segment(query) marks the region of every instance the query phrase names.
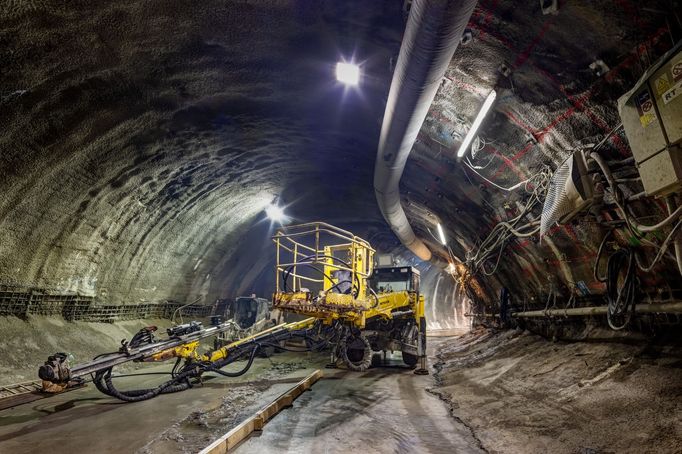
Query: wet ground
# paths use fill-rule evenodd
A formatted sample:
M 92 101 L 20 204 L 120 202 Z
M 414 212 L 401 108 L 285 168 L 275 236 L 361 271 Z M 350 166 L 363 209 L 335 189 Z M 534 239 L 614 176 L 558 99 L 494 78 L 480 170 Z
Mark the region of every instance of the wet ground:
M 196 452 L 298 381 L 310 370 L 315 360 L 323 362 L 323 358 L 307 358 L 301 355 L 281 354 L 271 360 L 263 359 L 257 360 L 249 373 L 239 378 L 208 378 L 203 385 L 179 393 L 164 395 L 144 402 L 125 403 L 101 394 L 91 385 L 83 389 L 58 395 L 0 412 L 0 452 L 19 453 L 51 452 L 56 453 L 115 453 Z M 152 375 L 116 379 L 121 389 L 145 387 L 165 380 L 166 376 Z M 158 372 L 170 370 L 170 365 L 146 366 L 137 372 Z M 234 368 L 241 368 L 243 363 L 237 363 Z
M 238 446 L 237 453 L 425 453 L 565 453 L 594 454 L 621 453 L 682 453 L 682 350 L 679 344 L 615 337 L 612 331 L 601 339 L 598 332 L 581 342 L 552 342 L 527 332 L 478 330 L 460 337 L 431 337 L 429 341 L 431 376 L 419 376 L 403 365 L 399 353 L 384 362 L 376 355 L 374 367 L 363 373 L 323 368 L 329 359 L 326 355 L 285 353 L 258 360 L 246 375 L 236 378 L 208 378 L 202 386 L 131 405 L 102 395 L 91 386 L 0 412 L 0 453 L 193 453 L 218 438 L 316 369 L 322 369 L 326 376 L 268 423 L 263 430 Z M 165 379 L 160 375 L 119 378 L 121 388 L 146 386 Z M 166 365 L 144 370 L 158 372 L 170 368 Z
M 213 378 L 190 390 L 129 405 L 103 395 L 91 386 L 0 412 L 0 452 L 23 453 L 43 452 L 64 453 L 132 453 L 175 453 L 196 452 L 265 405 L 315 369 L 322 368 L 326 376 L 295 401 L 293 408 L 285 410 L 268 423 L 261 434 L 243 443 L 236 452 L 477 452 L 477 442 L 466 427 L 449 416 L 447 405 L 425 390 L 433 384 L 432 376 L 418 376 L 403 365 L 399 355 L 364 373 L 356 373 L 338 369 L 324 369 L 328 357 L 324 355 L 282 353 L 267 359 L 259 359 L 247 374 L 238 378 Z M 152 375 L 118 378 L 121 388 L 146 386 L 162 381 L 166 377 Z M 145 367 L 144 372 L 166 371 L 170 366 Z M 444 341 L 438 338 L 433 345 Z
M 325 371 L 326 377 L 296 400 L 292 409 L 285 411 L 269 422 L 260 436 L 251 438 L 241 444 L 235 452 L 259 454 L 264 452 L 329 453 L 361 452 L 366 453 L 470 453 L 483 452 L 477 448 L 477 442 L 469 430 L 450 416 L 447 407 L 426 390 L 433 384 L 432 377 L 413 374 L 411 369 L 404 367 L 399 356 L 363 373 L 340 370 Z

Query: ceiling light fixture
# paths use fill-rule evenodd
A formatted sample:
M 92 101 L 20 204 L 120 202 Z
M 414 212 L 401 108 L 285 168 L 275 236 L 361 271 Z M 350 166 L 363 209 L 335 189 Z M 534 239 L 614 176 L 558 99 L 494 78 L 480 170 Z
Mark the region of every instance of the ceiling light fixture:
M 438 223 L 437 226 L 437 230 L 440 240 L 440 241 L 444 247 L 447 243 L 446 238 L 442 227 L 440 223 Z
M 490 109 L 496 97 L 496 91 L 492 90 L 489 94 L 484 102 L 482 107 L 468 132 L 457 153 L 457 158 L 460 159 L 465 155 L 482 122 Z
M 338 62 L 336 66 L 336 77 L 338 81 L 343 83 L 347 85 L 351 85 L 355 86 L 359 83 L 360 71 L 359 66 L 350 63 Z
M 279 206 L 275 203 L 273 203 L 266 208 L 265 212 L 269 219 L 275 222 L 282 222 L 286 217 L 285 213 L 283 208 Z

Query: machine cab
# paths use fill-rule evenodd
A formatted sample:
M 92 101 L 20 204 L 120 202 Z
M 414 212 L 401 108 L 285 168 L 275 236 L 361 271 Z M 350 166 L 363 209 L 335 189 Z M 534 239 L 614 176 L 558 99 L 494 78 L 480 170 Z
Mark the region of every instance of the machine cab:
M 396 267 L 375 267 L 372 275 L 369 280 L 370 285 L 373 290 L 379 294 L 406 291 L 410 293 L 419 293 L 420 281 L 420 273 L 416 268 L 408 266 L 400 266 Z

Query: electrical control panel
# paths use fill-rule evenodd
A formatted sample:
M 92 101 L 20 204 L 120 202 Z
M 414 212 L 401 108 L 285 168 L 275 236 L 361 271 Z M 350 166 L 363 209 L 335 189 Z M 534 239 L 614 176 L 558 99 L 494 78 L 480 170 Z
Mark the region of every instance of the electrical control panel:
M 634 88 L 619 99 L 618 106 L 624 129 L 629 142 L 647 195 L 654 196 L 662 196 L 682 190 L 682 44 L 678 44 L 647 71 Z

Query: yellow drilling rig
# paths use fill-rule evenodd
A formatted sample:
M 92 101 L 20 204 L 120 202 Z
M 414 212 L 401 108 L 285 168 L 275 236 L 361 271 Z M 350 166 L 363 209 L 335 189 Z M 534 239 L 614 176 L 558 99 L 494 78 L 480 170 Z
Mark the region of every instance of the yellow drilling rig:
M 413 267 L 374 266 L 374 250 L 368 242 L 347 231 L 322 222 L 281 227 L 272 238 L 276 247 L 276 287 L 272 302 L 274 309 L 281 311 L 280 317 L 296 313 L 302 320 L 279 324 L 268 329 L 204 353 L 200 353 L 200 340 L 217 336 L 234 328 L 234 322 L 217 320 L 214 326 L 206 328 L 198 321 L 168 328 L 166 340 L 155 338 L 156 326 L 141 329 L 128 343 L 124 341 L 117 352 L 100 355 L 88 363 L 70 367 L 67 353 L 53 354 L 39 370 L 45 392 L 59 392 L 82 383 L 89 374 L 96 387 L 105 394 L 127 401 L 140 401 L 165 393 L 176 392 L 192 387 L 204 373 L 212 372 L 229 377 L 242 375 L 250 368 L 257 354 L 265 349 L 284 348 L 288 340 L 301 339 L 305 345 L 295 351 L 317 351 L 330 348 L 333 366 L 342 363 L 351 370 L 364 371 L 370 366 L 373 352 L 401 351 L 404 362 L 411 366 L 419 366 L 414 373 L 426 373 L 426 323 L 424 315 L 424 297 L 419 293 L 420 275 Z M 175 359 L 175 364 L 167 381 L 153 388 L 120 391 L 114 384 L 113 367 L 128 362 L 157 362 Z M 240 371 L 227 371 L 222 368 L 238 360 L 247 360 Z
M 325 223 L 317 222 L 280 228 L 275 235 L 277 282 L 272 306 L 286 313 L 296 313 L 319 320 L 323 326 L 340 326 L 344 332 L 332 352 L 332 359 L 340 358 L 349 369 L 361 371 L 369 367 L 373 351 L 401 351 L 405 363 L 414 367 L 421 360 L 419 371 L 425 371 L 426 325 L 424 314 L 424 297 L 419 293 L 420 275 L 413 267 L 374 266 L 374 250 L 367 241 L 346 231 Z

